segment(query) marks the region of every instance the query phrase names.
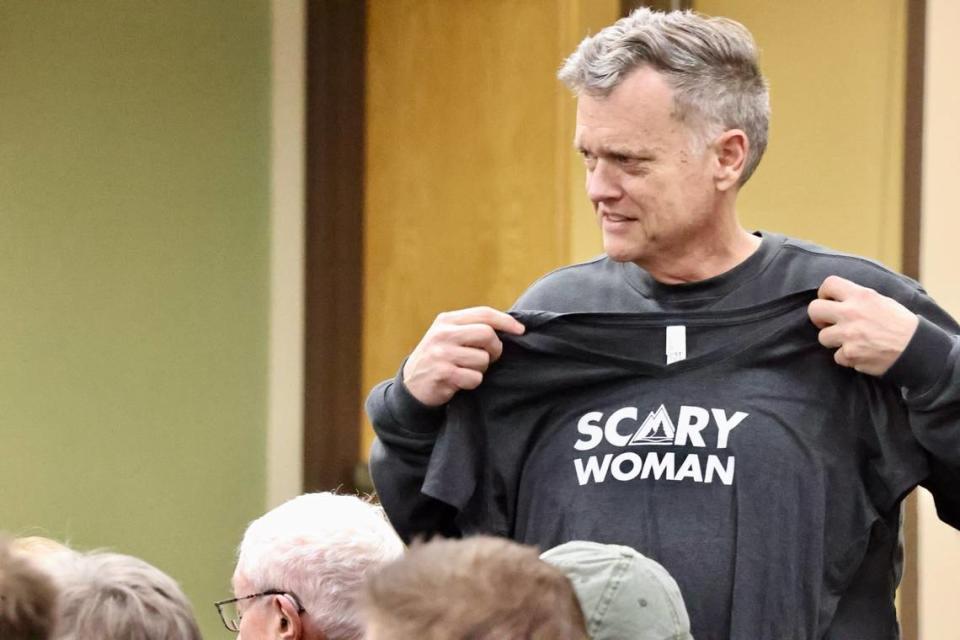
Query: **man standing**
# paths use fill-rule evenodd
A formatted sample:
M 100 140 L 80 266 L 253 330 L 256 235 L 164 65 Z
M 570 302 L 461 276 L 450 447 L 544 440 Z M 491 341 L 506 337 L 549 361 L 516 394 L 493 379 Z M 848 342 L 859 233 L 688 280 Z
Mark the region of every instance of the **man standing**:
M 671 570 L 684 592 L 696 638 L 895 638 L 898 634 L 892 598 L 899 578 L 899 500 L 918 482 L 933 491 L 942 520 L 960 526 L 960 446 L 957 324 L 915 282 L 870 261 L 771 233 L 748 233 L 737 220 L 736 199 L 765 150 L 770 104 L 752 38 L 744 26 L 729 20 L 641 9 L 582 42 L 559 73 L 578 98 L 576 144 L 586 165 L 586 188 L 602 231 L 605 257 L 554 271 L 531 286 L 514 305 L 515 317 L 487 307 L 440 314 L 395 378 L 373 389 L 366 405 L 378 437 L 371 456 L 371 473 L 388 515 L 402 535 L 490 531 L 546 547 L 577 538 L 632 546 Z M 648 346 L 663 331 L 671 369 L 653 366 Z M 566 314 L 634 314 L 618 321 Z

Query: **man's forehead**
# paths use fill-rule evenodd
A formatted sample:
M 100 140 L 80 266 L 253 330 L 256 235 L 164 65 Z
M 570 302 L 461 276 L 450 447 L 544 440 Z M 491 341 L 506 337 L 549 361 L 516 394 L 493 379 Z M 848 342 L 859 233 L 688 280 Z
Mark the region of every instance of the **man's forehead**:
M 600 95 L 582 91 L 577 97 L 575 145 L 581 148 L 601 145 L 605 148 L 624 147 L 641 152 L 643 147 L 656 147 L 666 143 L 679 132 L 682 124 L 675 118 L 673 92 L 662 75 L 652 69 L 640 68 L 630 74 L 608 93 Z
M 653 123 L 619 120 L 582 120 L 578 114 L 573 143 L 575 149 L 580 152 L 587 151 L 595 155 L 606 154 L 616 154 L 630 156 L 648 156 L 661 153 L 677 146 L 680 139 L 686 139 L 687 133 L 683 124 L 674 120 L 670 120 Z

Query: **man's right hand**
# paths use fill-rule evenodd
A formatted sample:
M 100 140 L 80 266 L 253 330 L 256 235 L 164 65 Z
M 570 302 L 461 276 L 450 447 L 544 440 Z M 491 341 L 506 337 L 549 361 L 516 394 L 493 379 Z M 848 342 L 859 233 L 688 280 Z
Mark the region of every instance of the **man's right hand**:
M 424 405 L 437 407 L 446 404 L 456 392 L 462 389 L 473 389 L 479 386 L 489 365 L 500 357 L 503 346 L 495 331 L 522 336 L 526 328 L 510 315 L 489 307 L 475 307 L 439 314 L 406 362 L 403 371 L 403 381 L 409 392 Z

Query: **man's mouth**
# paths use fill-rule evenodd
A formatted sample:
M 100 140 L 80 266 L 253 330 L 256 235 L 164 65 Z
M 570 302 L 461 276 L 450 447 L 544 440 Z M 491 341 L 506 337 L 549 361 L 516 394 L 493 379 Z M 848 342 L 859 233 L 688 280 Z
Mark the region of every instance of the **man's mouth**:
M 629 217 L 614 213 L 610 212 L 604 212 L 600 215 L 606 220 L 613 222 L 627 222 L 635 220 Z

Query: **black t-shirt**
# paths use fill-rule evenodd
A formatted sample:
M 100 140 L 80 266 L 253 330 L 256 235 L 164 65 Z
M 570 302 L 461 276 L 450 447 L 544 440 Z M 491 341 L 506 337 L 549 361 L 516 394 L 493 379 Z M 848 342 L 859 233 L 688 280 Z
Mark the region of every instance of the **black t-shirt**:
M 504 353 L 475 392 L 458 394 L 447 407 L 445 423 L 434 446 L 422 491 L 453 507 L 462 533 L 495 533 L 547 548 L 576 538 L 629 545 L 663 564 L 681 586 L 697 640 L 757 640 L 821 638 L 828 634 L 837 604 L 862 567 L 875 536 L 896 536 L 896 509 L 902 495 L 927 475 L 927 458 L 914 439 L 896 388 L 835 364 L 805 314 L 812 292 L 803 292 L 745 310 L 635 314 L 515 312 L 528 331 L 523 337 L 503 336 Z M 671 365 L 664 364 L 667 326 L 684 328 L 686 358 Z

